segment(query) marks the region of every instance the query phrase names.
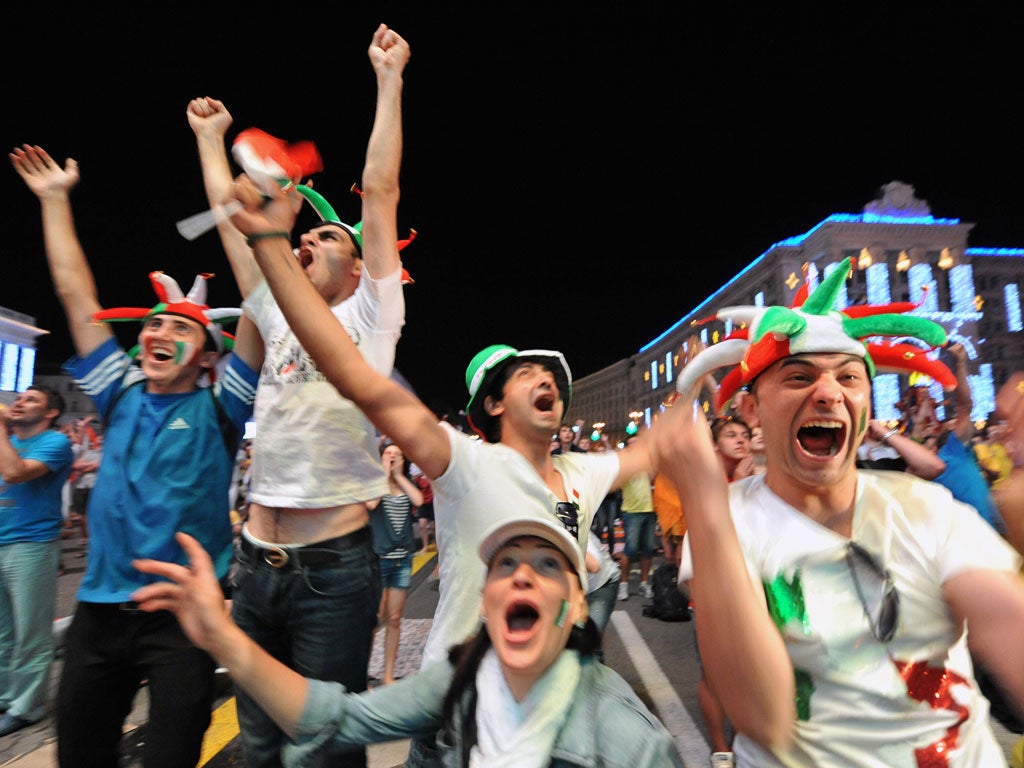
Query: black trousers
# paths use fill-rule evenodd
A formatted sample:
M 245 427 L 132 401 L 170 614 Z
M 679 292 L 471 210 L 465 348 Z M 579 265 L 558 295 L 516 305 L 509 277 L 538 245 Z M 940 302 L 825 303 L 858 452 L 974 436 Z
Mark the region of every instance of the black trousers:
M 195 768 L 200 758 L 203 737 L 210 723 L 215 686 L 215 661 L 205 652 L 193 645 L 181 630 L 175 616 L 168 612 L 144 613 L 131 610 L 129 606 L 79 602 L 66 638 L 64 665 L 58 692 L 57 711 L 58 760 L 60 768 L 119 768 L 122 727 L 142 682 L 148 682 L 149 712 L 143 756 L 144 768 Z

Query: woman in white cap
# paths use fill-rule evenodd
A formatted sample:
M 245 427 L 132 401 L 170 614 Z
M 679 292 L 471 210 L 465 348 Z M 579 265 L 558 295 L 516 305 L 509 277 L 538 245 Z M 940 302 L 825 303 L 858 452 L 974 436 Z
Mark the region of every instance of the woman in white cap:
M 187 534 L 177 535 L 190 558 L 191 567 L 150 560 L 135 561 L 136 569 L 170 579 L 145 586 L 133 595 L 142 611 L 172 610 L 190 638 L 230 670 L 234 683 L 246 690 L 293 740 L 282 753 L 286 764 L 303 764 L 327 744 L 345 742 L 353 746 L 419 736 L 436 736 L 441 766 L 681 766 L 671 735 L 616 672 L 596 659 L 601 635 L 587 614 L 585 554 L 580 544 L 552 515 L 527 515 L 502 519 L 483 537 L 478 554 L 488 567 L 481 607 L 481 630 L 451 650 L 448 657 L 393 685 L 358 694 L 347 693 L 341 684 L 307 679 L 269 656 L 232 622 L 206 552 Z

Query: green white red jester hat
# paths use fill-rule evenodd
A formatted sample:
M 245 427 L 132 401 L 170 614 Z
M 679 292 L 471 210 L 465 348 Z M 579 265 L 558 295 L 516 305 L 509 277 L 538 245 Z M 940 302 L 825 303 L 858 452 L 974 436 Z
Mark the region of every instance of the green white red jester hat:
M 359 257 L 362 257 L 362 220 L 354 225 L 349 225 L 341 221 L 335 210 L 321 194 L 306 185 L 298 184 L 295 189 L 304 196 L 314 209 L 323 223 L 333 224 L 347 232 L 355 244 Z M 410 229 L 408 238 L 397 242 L 399 253 L 417 237 L 416 229 Z M 411 284 L 415 282 L 403 266 L 401 278 L 402 284 Z M 363 191 L 354 183 L 350 190 L 363 197 Z
M 94 322 L 144 321 L 155 315 L 166 314 L 186 317 L 200 324 L 206 331 L 219 355 L 231 350 L 234 342 L 234 337 L 223 329 L 223 324 L 236 321 L 243 311 L 238 308 L 210 308 L 206 302 L 207 294 L 207 280 L 213 276 L 212 272 L 198 274 L 188 294 L 184 294 L 176 281 L 162 271 L 152 271 L 149 277 L 160 302 L 151 308 L 124 307 L 101 310 L 92 316 Z M 188 350 L 181 349 L 178 356 L 183 360 Z M 137 352 L 136 348 L 129 353 L 133 356 Z
M 715 405 L 716 412 L 723 411 L 737 390 L 751 382 L 770 365 L 788 356 L 812 353 L 847 353 L 863 358 L 871 377 L 878 371 L 906 372 L 917 371 L 929 375 L 948 389 L 956 388 L 955 377 L 944 364 L 927 356 L 928 350 L 943 346 L 947 340 L 946 332 L 939 324 L 922 317 L 903 314 L 921 305 L 905 302 L 877 305 L 852 305 L 838 311 L 832 308 L 854 265 L 851 257 L 846 264 L 842 263 L 810 293 L 806 285 L 798 292 L 792 307 L 733 306 L 724 308 L 697 323 L 716 319 L 729 320 L 741 326 L 725 339 L 701 352 L 681 371 L 676 383 L 676 392 L 686 392 L 708 373 L 727 366 L 734 366 L 721 381 Z M 908 337 L 917 339 L 928 345 L 928 349 L 896 340 Z

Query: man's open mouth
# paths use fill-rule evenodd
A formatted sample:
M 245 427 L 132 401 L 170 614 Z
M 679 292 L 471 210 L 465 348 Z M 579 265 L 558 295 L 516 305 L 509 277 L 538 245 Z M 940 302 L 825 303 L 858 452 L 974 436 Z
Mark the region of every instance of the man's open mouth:
M 535 401 L 535 407 L 539 410 L 546 412 L 549 412 L 553 410 L 556 398 L 553 394 L 547 393 L 539 396 Z
M 797 431 L 797 440 L 803 450 L 810 455 L 822 457 L 828 457 L 836 455 L 845 441 L 846 428 L 842 422 L 834 420 L 819 420 L 806 423 Z

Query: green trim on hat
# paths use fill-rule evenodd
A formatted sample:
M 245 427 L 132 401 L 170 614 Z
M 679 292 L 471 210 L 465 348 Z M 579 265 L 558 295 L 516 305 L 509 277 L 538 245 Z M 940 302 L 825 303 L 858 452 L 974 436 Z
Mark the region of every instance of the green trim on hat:
M 564 410 L 568 410 L 572 393 L 572 376 L 565 358 L 560 352 L 540 349 L 518 350 L 508 345 L 496 344 L 487 347 L 475 355 L 466 369 L 466 383 L 470 398 L 465 410 L 472 428 L 485 439 L 493 421 L 493 417 L 486 413 L 483 404 L 494 380 L 504 368 L 507 361 L 514 359 L 543 362 L 551 366 Z M 560 363 L 560 367 L 554 365 L 553 361 Z
M 466 370 L 466 384 L 470 395 L 470 399 L 467 405 L 467 410 L 471 407 L 485 377 L 496 365 L 504 360 L 517 354 L 517 350 L 507 345 L 498 344 L 489 346 L 474 356 Z
M 334 209 L 321 194 L 306 185 L 298 184 L 295 189 L 305 197 L 317 213 L 323 222 L 336 225 L 343 229 L 349 234 L 356 246 L 361 256 L 363 245 L 361 227 L 362 229 L 362 221 L 353 226 L 343 223 Z

